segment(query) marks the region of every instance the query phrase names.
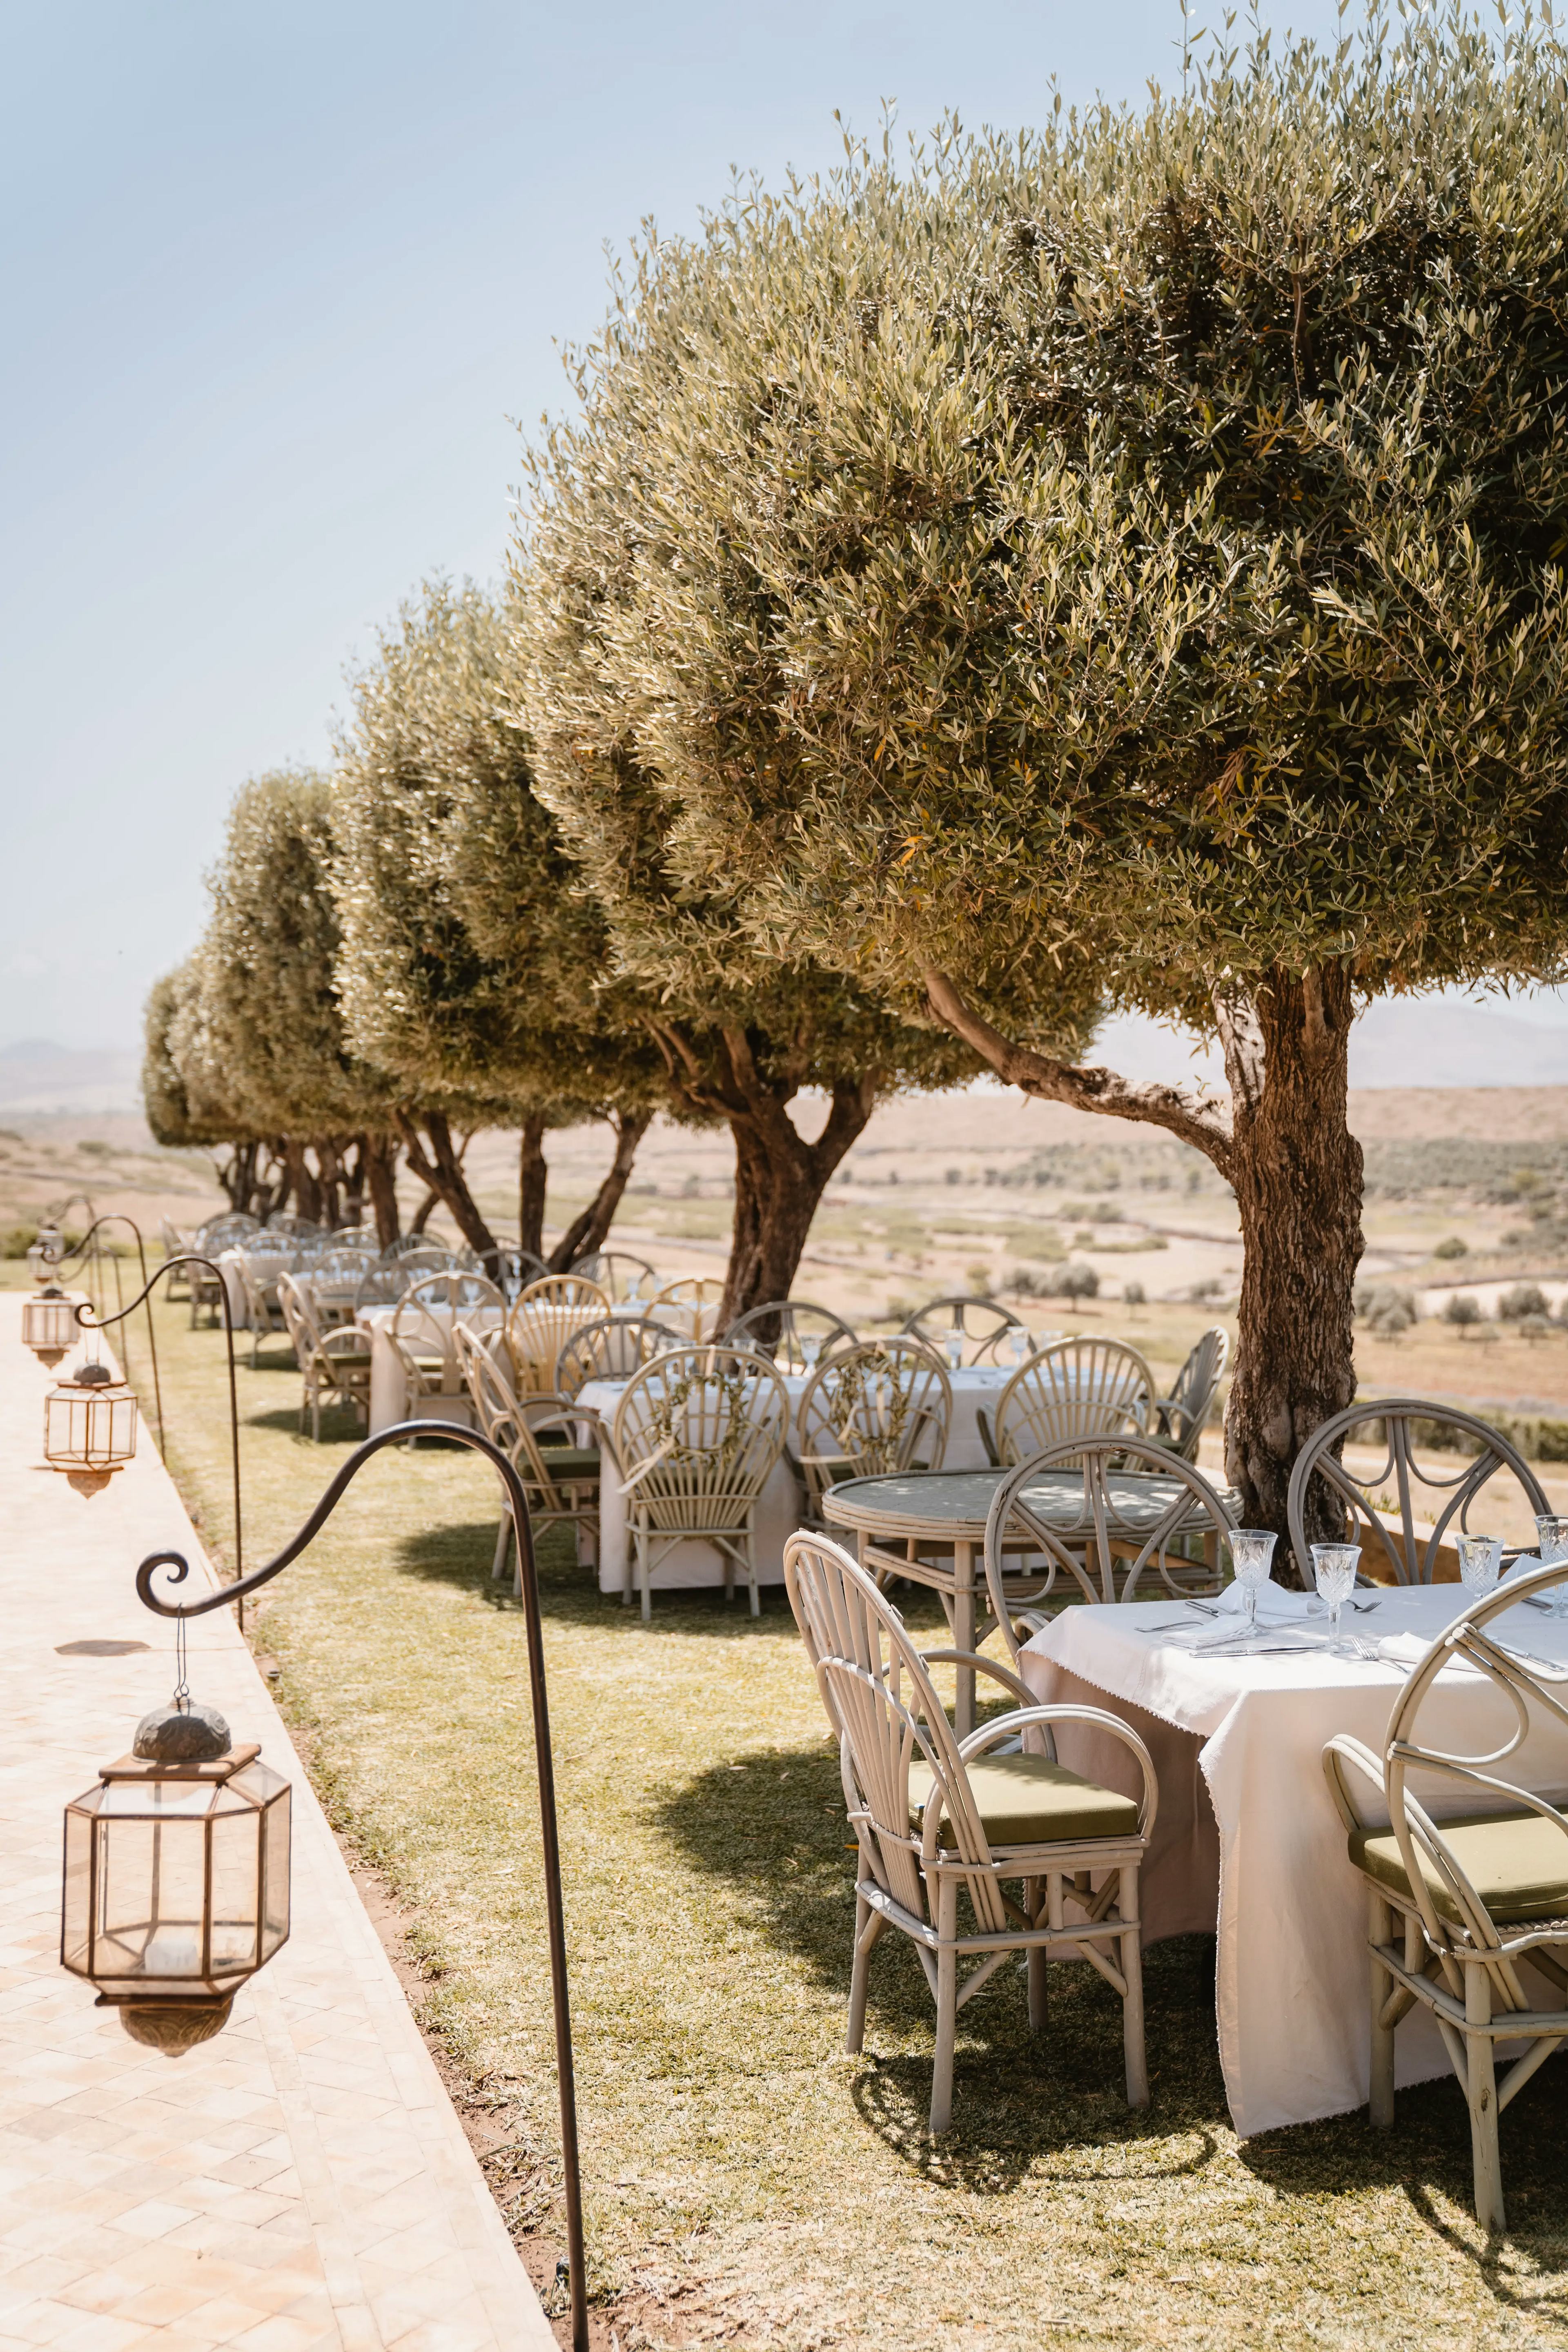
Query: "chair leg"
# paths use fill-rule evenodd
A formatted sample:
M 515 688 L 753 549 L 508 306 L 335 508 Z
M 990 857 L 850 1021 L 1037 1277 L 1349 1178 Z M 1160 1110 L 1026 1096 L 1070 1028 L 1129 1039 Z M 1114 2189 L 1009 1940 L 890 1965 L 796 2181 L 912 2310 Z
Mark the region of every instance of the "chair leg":
M 1047 1954 L 1045 1946 L 1031 1945 L 1026 1950 L 1028 2022 L 1031 2032 L 1041 2032 L 1047 2023 Z M 1026 1881 L 1024 1892 L 1024 1906 L 1031 1921 L 1036 1918 L 1044 1902 L 1045 1889 L 1041 1880 Z
M 1376 1956 L 1376 1948 L 1392 1942 L 1394 1930 L 1391 1907 L 1376 1892 L 1369 1889 L 1369 1944 L 1373 1948 L 1369 1959 L 1371 2012 L 1371 2052 L 1369 2083 L 1369 2121 L 1374 2127 L 1392 2127 L 1395 2114 L 1394 2065 L 1394 2027 L 1381 2021 L 1394 1984 Z
M 1468 2082 L 1467 2090 L 1471 2122 L 1475 2200 L 1478 2222 L 1489 2232 L 1500 2233 L 1507 2227 L 1500 2171 L 1494 2044 L 1489 2033 L 1465 2033 Z M 1466 2021 L 1483 2025 L 1490 2022 L 1492 2011 L 1490 1982 L 1484 1966 L 1473 1965 L 1466 1969 Z
M 492 1564 L 492 1581 L 500 1581 L 504 1578 L 507 1558 L 512 1533 L 512 1523 L 510 1510 L 503 1510 L 498 1533 L 498 1539 Z
M 1141 1929 L 1136 1927 L 1125 1931 L 1119 1940 L 1121 1971 L 1127 1987 L 1123 2003 L 1124 2058 L 1127 2103 L 1131 2110 L 1145 2107 L 1149 2103 L 1146 2053 Z M 1124 1914 L 1131 1908 L 1135 1912 L 1138 1897 L 1138 1871 L 1135 1865 L 1121 1870 L 1119 1895 L 1120 1906 Z
M 957 1974 L 955 1948 L 957 1883 L 954 1877 L 944 1874 L 939 1882 L 938 1914 L 939 1944 L 937 1960 L 937 2026 L 929 2129 L 933 2137 L 944 2133 L 951 2127 L 954 2056 L 956 2036 Z
M 882 1917 L 858 1894 L 848 2017 L 846 2042 L 846 2054 L 858 2054 L 863 2048 L 868 1990 L 869 1954 L 886 1925 Z
M 761 1616 L 760 1592 L 756 1562 L 754 1539 L 749 1535 L 745 1538 L 745 1560 L 751 1616 L 754 1619 Z
M 637 1572 L 640 1598 L 640 1612 L 642 1621 L 646 1623 L 651 1622 L 651 1577 L 648 1558 L 648 1541 L 643 1530 L 639 1528 L 637 1536 Z

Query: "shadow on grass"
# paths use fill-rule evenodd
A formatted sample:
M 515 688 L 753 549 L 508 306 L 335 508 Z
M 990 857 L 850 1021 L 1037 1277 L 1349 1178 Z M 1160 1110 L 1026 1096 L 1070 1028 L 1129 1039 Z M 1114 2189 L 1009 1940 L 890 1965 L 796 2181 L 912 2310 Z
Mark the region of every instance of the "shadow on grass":
M 1239 2161 L 1283 2198 L 1392 2188 L 1403 2193 L 1414 2216 L 1454 2253 L 1469 2263 L 1500 2304 L 1537 2317 L 1568 2325 L 1568 2167 L 1561 2120 L 1568 2091 L 1568 2055 L 1550 2060 L 1500 2120 L 1501 2158 L 1509 2227 L 1506 2232 L 1486 2239 L 1470 2218 L 1456 2225 L 1446 2208 L 1473 2216 L 1470 2137 L 1468 2112 L 1458 2084 L 1450 2075 L 1399 2091 L 1394 2126 L 1374 2130 L 1363 2111 L 1258 2137 L 1238 2148 Z M 1553 2277 L 1534 2276 L 1531 2265 Z

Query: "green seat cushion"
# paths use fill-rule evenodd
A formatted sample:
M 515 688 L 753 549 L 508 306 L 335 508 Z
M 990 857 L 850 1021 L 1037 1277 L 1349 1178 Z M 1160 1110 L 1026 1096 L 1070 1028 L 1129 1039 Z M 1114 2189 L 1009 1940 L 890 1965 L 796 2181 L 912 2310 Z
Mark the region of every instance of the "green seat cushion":
M 1495 1922 L 1507 1923 L 1568 1915 L 1568 1837 L 1556 1824 L 1535 1814 L 1489 1812 L 1436 1823 L 1437 1831 Z M 1409 1900 L 1411 1889 L 1394 1833 L 1391 1831 L 1352 1832 L 1348 1844 L 1352 1864 L 1375 1881 Z M 1454 1925 L 1461 1924 L 1457 1906 L 1431 1860 L 1417 1849 L 1419 1864 L 1437 1915 Z
M 369 1350 L 328 1349 L 323 1351 L 334 1365 L 351 1367 L 368 1367 L 372 1360 Z
M 561 1479 L 599 1477 L 601 1456 L 597 1449 L 542 1445 L 539 1450 L 544 1467 L 553 1476 Z
M 968 1765 L 969 1782 L 991 1847 L 1130 1837 L 1138 1832 L 1139 1810 L 1136 1801 L 1083 1779 L 1045 1757 L 1025 1754 L 1002 1754 L 977 1758 Z M 931 1769 L 919 1758 L 911 1761 L 909 1780 L 910 1825 L 918 1834 L 932 1781 Z M 940 1833 L 940 1843 L 947 1849 L 955 1843 L 950 1817 L 944 1812 Z

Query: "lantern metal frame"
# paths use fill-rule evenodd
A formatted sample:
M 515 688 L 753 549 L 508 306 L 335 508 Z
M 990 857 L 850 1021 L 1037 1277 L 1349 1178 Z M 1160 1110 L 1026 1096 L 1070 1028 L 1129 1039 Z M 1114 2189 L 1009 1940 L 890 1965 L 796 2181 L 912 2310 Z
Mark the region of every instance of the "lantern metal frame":
M 135 1456 L 139 1404 L 131 1384 L 94 1359 L 53 1383 L 45 1395 L 44 1457 L 52 1469 L 104 1480 Z M 108 1410 L 108 1441 L 95 1440 L 99 1416 Z M 126 1408 L 130 1425 L 121 1432 L 122 1443 L 115 1444 L 117 1417 Z M 66 1417 L 67 1433 L 63 1442 L 56 1430 L 57 1411 Z
M 38 1290 L 25 1300 L 23 1304 L 21 1335 L 23 1343 L 51 1370 L 70 1349 L 79 1333 L 75 1312 L 77 1303 L 56 1283 L 45 1280 Z M 29 1318 L 37 1316 L 42 1309 L 41 1318 L 48 1328 L 43 1337 L 33 1335 L 29 1329 Z
M 442 1437 L 484 1455 L 500 1476 L 516 1534 L 519 1580 L 525 1622 L 534 1754 L 540 1813 L 560 2113 L 574 2352 L 588 2352 L 588 2326 L 576 2109 L 558 1824 L 537 1572 L 526 1494 L 517 1469 L 508 1454 L 480 1433 L 456 1423 L 440 1424 Z M 296 1535 L 271 1559 L 229 1586 L 184 1602 L 168 1598 L 154 1586 L 160 1570 L 167 1570 L 169 1586 L 178 1586 L 189 1574 L 189 1561 L 178 1551 L 157 1551 L 142 1560 L 136 1572 L 137 1595 L 153 1614 L 181 1622 L 243 1600 L 270 1581 L 310 1547 L 365 1463 L 384 1448 L 431 1433 L 429 1422 L 405 1420 L 363 1441 L 344 1462 Z
M 127 1226 L 135 1240 L 142 1288 L 130 1308 L 123 1307 L 117 1261 L 113 1261 L 119 1311 L 111 1318 L 104 1314 L 103 1283 L 100 1271 L 98 1299 L 88 1298 L 95 1318 L 94 1324 L 85 1324 L 79 1304 L 76 1312 L 76 1322 L 85 1329 L 102 1328 L 125 1319 L 137 1304 L 146 1301 L 147 1333 L 160 1454 L 166 1453 L 154 1321 L 152 1310 L 145 1242 L 139 1224 L 125 1213 L 108 1212 L 99 1215 L 84 1194 L 72 1197 L 81 1201 L 92 1213 L 92 1222 L 79 1242 L 72 1247 L 46 1254 L 44 1262 L 52 1275 L 61 1273 L 73 1260 L 99 1268 L 101 1254 L 97 1245 L 97 1235 L 108 1224 Z

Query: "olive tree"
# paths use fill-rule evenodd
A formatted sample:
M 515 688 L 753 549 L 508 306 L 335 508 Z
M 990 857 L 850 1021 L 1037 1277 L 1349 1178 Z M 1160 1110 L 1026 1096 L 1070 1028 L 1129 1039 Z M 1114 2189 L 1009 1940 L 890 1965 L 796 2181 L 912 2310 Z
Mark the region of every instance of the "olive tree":
M 611 1167 L 593 1201 L 566 1226 L 549 1262 L 560 1271 L 605 1242 L 661 1090 L 662 1064 L 626 992 L 610 984 L 604 920 L 561 850 L 555 826 L 531 793 L 528 738 L 514 718 L 516 665 L 505 608 L 476 587 L 429 583 L 382 640 L 376 660 L 354 682 L 355 709 L 332 779 L 336 898 L 343 932 L 337 972 L 350 1037 L 356 1052 L 416 1088 L 459 1087 L 492 1104 L 496 1123 L 520 1123 L 520 1241 L 541 1254 L 548 1167 L 542 1142 L 548 1129 L 599 1117 L 616 1136 Z M 500 920 L 489 904 L 503 876 Z
M 600 495 L 600 452 L 624 451 L 626 527 L 578 592 L 597 675 L 552 731 L 552 795 L 621 803 L 623 774 L 644 777 L 669 904 L 722 883 L 738 933 L 931 1011 L 1000 1074 L 1033 1095 L 1163 1127 L 1204 1151 L 1235 1189 L 1247 1250 L 1226 1454 L 1247 1517 L 1280 1528 L 1292 1462 L 1315 1426 L 1351 1400 L 1363 1160 L 1347 1123 L 1347 1038 L 1359 1006 L 1388 991 L 1561 977 L 1568 923 L 1568 695 L 1563 560 L 1568 539 L 1568 80 L 1555 37 L 1526 25 L 1493 41 L 1458 14 L 1338 47 L 1217 52 L 1182 94 L 1063 117 L 1021 142 L 942 136 L 905 170 L 858 154 L 831 184 L 732 204 L 694 244 L 648 249 L 583 371 L 584 421 L 557 441 L 551 493 L 565 506 Z M 1222 1044 L 1229 1089 L 1134 1084 L 1054 1047 L 1041 1033 L 1083 979 L 1110 1004 L 1176 1019 Z
M 200 1000 L 200 961 L 194 957 L 153 984 L 145 1007 L 142 1095 L 148 1124 L 156 1142 L 170 1149 L 227 1147 L 227 1160 L 214 1160 L 215 1171 L 234 1210 L 254 1214 L 262 1222 L 285 1205 L 291 1186 L 280 1139 L 259 1130 L 252 1114 L 237 1098 L 211 1058 Z

